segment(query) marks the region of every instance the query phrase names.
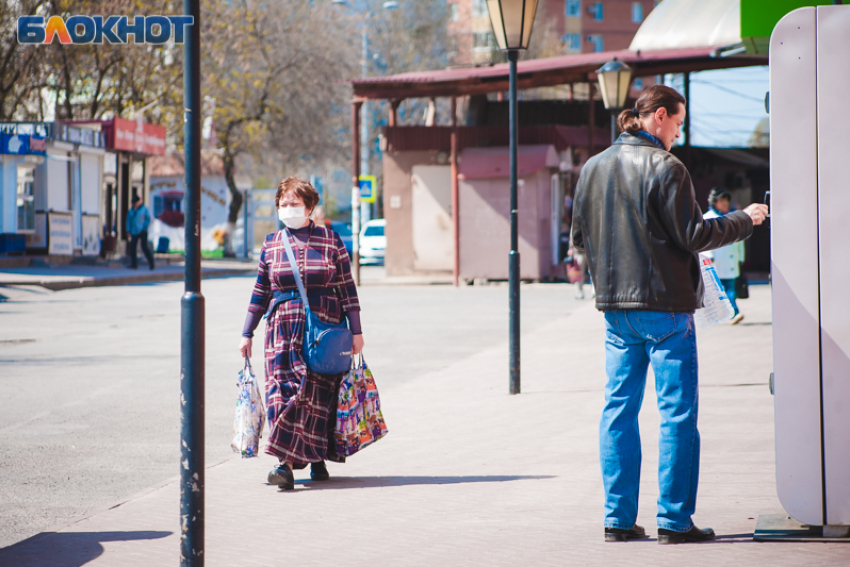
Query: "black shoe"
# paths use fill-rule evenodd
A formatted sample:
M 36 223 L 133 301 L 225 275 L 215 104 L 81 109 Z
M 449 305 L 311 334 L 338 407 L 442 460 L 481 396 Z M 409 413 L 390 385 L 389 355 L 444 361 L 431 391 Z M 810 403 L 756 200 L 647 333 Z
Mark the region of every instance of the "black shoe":
M 269 484 L 277 485 L 284 490 L 290 490 L 294 489 L 294 478 L 293 473 L 290 467 L 284 463 L 280 463 L 278 466 L 270 471 L 267 479 Z
M 130 265 L 129 264 L 128 269 L 138 269 L 138 266 L 136 265 Z
M 154 264 L 150 264 L 150 269 L 152 272 L 155 268 L 155 265 Z
M 324 481 L 329 480 L 330 476 L 324 461 L 317 462 L 311 463 L 311 480 L 316 481 Z
M 690 543 L 709 541 L 715 539 L 715 533 L 712 528 L 700 529 L 694 526 L 688 532 L 678 532 L 662 528 L 658 528 L 658 544 L 663 545 L 667 544 Z
M 611 527 L 606 527 L 604 531 L 605 539 L 606 542 L 624 541 L 639 539 L 644 539 L 648 537 L 644 528 L 636 524 L 632 528 L 628 529 L 615 528 Z

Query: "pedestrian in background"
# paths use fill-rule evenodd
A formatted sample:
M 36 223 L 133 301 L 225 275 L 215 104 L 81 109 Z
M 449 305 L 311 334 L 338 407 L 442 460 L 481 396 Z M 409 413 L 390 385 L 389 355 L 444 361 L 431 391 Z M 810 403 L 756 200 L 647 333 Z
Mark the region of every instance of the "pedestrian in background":
M 311 480 L 320 481 L 329 479 L 325 459 L 344 462 L 344 457 L 335 454 L 333 436 L 336 420 L 336 403 L 342 375 L 323 375 L 309 371 L 302 353 L 306 315 L 283 239 L 288 239 L 293 250 L 312 312 L 322 321 L 337 324 L 346 316 L 353 336 L 352 355 L 359 354 L 364 344 L 360 323 L 358 296 L 351 273 L 349 256 L 339 235 L 330 229 L 316 225 L 309 217 L 319 201 L 319 195 L 308 181 L 297 177 L 288 177 L 281 182 L 276 192 L 275 206 L 285 228 L 267 236 L 261 248 L 258 275 L 249 306 L 239 349 L 244 358 L 251 357 L 253 333 L 265 313 L 265 393 L 269 427 L 268 443 L 264 451 L 279 458 L 280 464 L 268 474 L 268 482 L 287 490 L 294 489 L 293 470 L 311 465 Z
M 580 175 L 575 198 L 572 235 L 574 248 L 585 251 L 596 290 L 596 308 L 604 312 L 606 327 L 606 373 L 605 403 L 600 424 L 600 458 L 605 496 L 604 540 L 622 541 L 647 537 L 644 528 L 637 524 L 641 453 L 638 418 L 649 364 L 653 366 L 661 422 L 659 442 L 659 495 L 657 505 L 658 544 L 706 541 L 716 537 L 712 529 L 698 529 L 693 523 L 699 474 L 700 439 L 698 429 L 698 368 L 694 311 L 702 306 L 703 290 L 698 253 L 747 238 L 764 219 L 768 208 L 761 204 L 715 219 L 703 219 L 687 169 L 669 151 L 685 119 L 685 98 L 665 85 L 654 85 L 643 91 L 634 108 L 623 111 L 617 119 L 622 134 L 611 147 L 588 160 Z
M 152 221 L 151 215 L 147 207 L 142 203 L 141 198 L 137 195 L 133 195 L 132 200 L 132 205 L 127 214 L 126 222 L 127 230 L 130 235 L 130 240 L 128 246 L 128 254 L 130 258 L 130 269 L 138 269 L 137 250 L 137 245 L 140 241 L 142 250 L 149 264 L 150 270 L 154 270 L 155 266 L 154 262 L 154 258 L 148 242 L 148 229 Z
M 740 268 L 745 259 L 745 247 L 743 242 L 739 241 L 715 250 L 704 253 L 712 262 L 719 279 L 734 310 L 734 314 L 730 324 L 735 325 L 742 321 L 744 317 L 740 312 L 737 303 L 737 282 L 739 277 L 743 277 Z M 731 209 L 731 195 L 718 186 L 711 190 L 708 198 L 709 210 L 704 216 L 705 219 L 717 218 L 728 214 Z

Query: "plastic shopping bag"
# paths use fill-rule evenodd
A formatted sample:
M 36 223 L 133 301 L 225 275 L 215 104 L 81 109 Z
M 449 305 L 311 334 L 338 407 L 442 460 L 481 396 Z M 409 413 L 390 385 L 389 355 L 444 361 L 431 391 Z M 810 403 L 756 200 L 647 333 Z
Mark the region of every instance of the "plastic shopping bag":
M 708 258 L 700 257 L 701 271 L 705 290 L 704 297 L 704 307 L 695 311 L 695 320 L 698 328 L 707 328 L 734 317 L 734 310 L 718 277 L 715 269 Z
M 244 366 L 240 372 L 237 385 L 239 389 L 239 395 L 236 406 L 231 446 L 234 452 L 240 453 L 243 459 L 257 456 L 259 447 L 259 440 L 262 434 L 266 417 L 261 394 L 250 364 L 250 360 L 246 358 Z
M 372 375 L 361 354 L 358 365 L 355 361 L 340 384 L 335 433 L 336 451 L 338 455 L 350 456 L 370 445 L 387 434 L 388 430 L 382 414 L 379 395 Z

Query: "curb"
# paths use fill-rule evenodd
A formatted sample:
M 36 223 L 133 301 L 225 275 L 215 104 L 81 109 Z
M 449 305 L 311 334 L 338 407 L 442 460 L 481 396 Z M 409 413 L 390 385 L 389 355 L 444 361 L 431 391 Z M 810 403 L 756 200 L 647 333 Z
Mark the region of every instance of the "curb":
M 30 280 L 12 281 L 0 281 L 0 286 L 38 286 L 55 291 L 80 288 L 127 285 L 164 282 L 180 281 L 184 280 L 184 272 L 180 272 L 143 274 L 130 276 L 97 278 L 57 281 L 34 281 Z M 256 270 L 252 269 L 208 269 L 202 270 L 201 279 L 252 274 Z

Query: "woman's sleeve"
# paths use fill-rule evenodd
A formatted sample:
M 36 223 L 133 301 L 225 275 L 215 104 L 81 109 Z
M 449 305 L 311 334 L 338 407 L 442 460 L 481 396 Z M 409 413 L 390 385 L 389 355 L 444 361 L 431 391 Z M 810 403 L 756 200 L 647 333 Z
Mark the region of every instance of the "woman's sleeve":
M 360 307 L 358 297 L 351 270 L 350 258 L 339 235 L 334 233 L 335 244 L 338 250 L 338 256 L 336 268 L 337 275 L 337 279 L 335 283 L 341 303 L 341 309 L 345 312 L 360 312 Z
M 253 331 L 257 326 L 262 316 L 267 310 L 272 293 L 268 267 L 266 256 L 267 246 L 267 241 L 264 241 L 261 251 L 259 263 L 257 279 L 253 290 L 248 308 L 248 314 L 245 325 L 243 329 L 243 336 L 253 336 Z

